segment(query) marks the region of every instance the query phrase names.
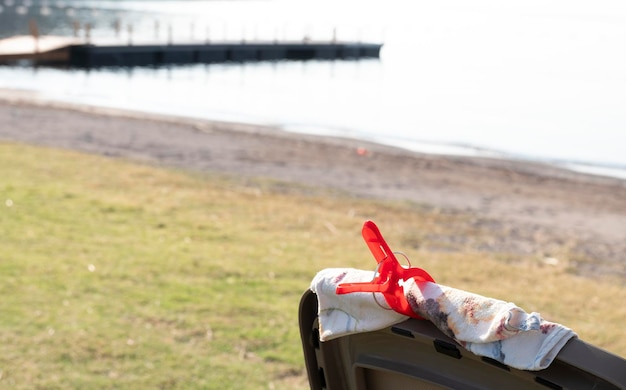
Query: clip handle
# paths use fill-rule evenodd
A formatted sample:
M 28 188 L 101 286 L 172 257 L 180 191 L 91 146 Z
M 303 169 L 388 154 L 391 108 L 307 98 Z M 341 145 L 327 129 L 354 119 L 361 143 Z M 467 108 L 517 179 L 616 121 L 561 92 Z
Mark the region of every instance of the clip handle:
M 404 269 L 400 277 L 404 280 L 408 280 L 409 278 L 413 278 L 417 282 L 429 282 L 436 283 L 433 278 L 428 272 L 421 268 L 414 267 L 412 268 Z
M 378 263 L 379 263 L 388 258 L 396 260 L 395 256 L 376 225 L 371 221 L 366 221 L 363 226 L 362 231 L 362 235 L 368 247 Z

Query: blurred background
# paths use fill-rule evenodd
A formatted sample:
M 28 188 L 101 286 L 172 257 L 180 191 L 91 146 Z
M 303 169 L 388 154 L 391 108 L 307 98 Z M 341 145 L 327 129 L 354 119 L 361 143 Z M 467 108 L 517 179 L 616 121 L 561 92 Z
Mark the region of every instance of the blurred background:
M 365 139 L 431 153 L 460 154 L 539 160 L 589 172 L 626 177 L 626 50 L 626 5 L 619 1 L 605 0 L 594 2 L 557 0 L 512 2 L 451 0 L 435 2 L 404 0 L 340 0 L 336 1 L 282 0 L 213 1 L 197 0 L 157 1 L 141 0 L 0 0 L 0 38 L 29 34 L 29 21 L 36 20 L 41 35 L 83 36 L 85 24 L 90 24 L 92 41 L 122 41 L 273 41 L 330 40 L 384 43 L 380 60 L 234 63 L 123 69 L 58 69 L 26 65 L 0 66 L 0 88 L 36 91 L 45 99 L 192 117 L 274 125 L 289 131 Z

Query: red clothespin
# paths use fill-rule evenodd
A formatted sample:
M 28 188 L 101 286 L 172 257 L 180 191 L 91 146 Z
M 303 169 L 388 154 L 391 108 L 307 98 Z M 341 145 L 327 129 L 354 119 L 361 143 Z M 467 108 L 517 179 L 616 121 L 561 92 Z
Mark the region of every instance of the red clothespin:
M 415 267 L 406 268 L 401 265 L 382 236 L 377 226 L 371 221 L 366 221 L 363 226 L 362 233 L 364 239 L 370 250 L 374 256 L 378 264 L 377 273 L 371 282 L 359 283 L 348 283 L 340 284 L 336 289 L 336 294 L 343 294 L 355 292 L 377 292 L 382 293 L 389 307 L 402 314 L 415 318 L 421 319 L 422 318 L 413 311 L 405 297 L 403 288 L 400 283 L 412 278 L 417 282 L 434 282 L 434 280 L 425 270 Z

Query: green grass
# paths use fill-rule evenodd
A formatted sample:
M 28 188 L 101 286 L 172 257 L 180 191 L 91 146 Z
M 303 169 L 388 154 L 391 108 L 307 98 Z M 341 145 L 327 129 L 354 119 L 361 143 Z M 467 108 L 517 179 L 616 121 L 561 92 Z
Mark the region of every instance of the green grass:
M 341 193 L 325 192 L 268 181 L 186 173 L 71 152 L 0 143 L 0 346 L 0 389 L 133 388 L 306 388 L 297 319 L 298 300 L 318 270 L 329 267 L 373 268 L 373 260 L 359 234 L 364 219 L 375 219 L 393 248 L 407 252 L 415 264 L 426 268 L 440 283 L 515 302 L 529 311 L 537 311 L 576 330 L 584 339 L 620 355 L 626 355 L 623 327 L 626 317 L 624 280 L 590 280 L 573 275 L 564 267 L 546 267 L 531 256 L 510 262 L 511 254 L 462 251 L 429 251 L 426 232 L 441 235 L 459 231 L 467 216 L 442 214 L 414 204 L 358 200 Z M 489 238 L 468 229 L 465 233 L 477 240 Z M 424 238 L 426 245 L 415 245 Z

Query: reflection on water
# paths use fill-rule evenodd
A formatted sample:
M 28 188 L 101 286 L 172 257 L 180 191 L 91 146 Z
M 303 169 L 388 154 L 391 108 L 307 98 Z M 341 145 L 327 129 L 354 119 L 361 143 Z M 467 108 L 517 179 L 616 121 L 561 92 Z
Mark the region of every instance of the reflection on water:
M 382 67 L 378 60 L 357 62 L 306 62 L 286 61 L 251 64 L 221 64 L 150 68 L 75 70 L 68 71 L 50 68 L 0 68 L 0 79 L 5 79 L 4 87 L 34 89 L 39 90 L 46 98 L 169 114 L 237 121 L 248 121 L 297 127 L 310 123 L 316 126 L 341 129 L 342 116 L 361 118 L 366 121 L 371 118 L 371 113 L 361 111 L 377 97 L 380 86 Z M 347 122 L 344 127 L 350 128 L 351 124 Z

